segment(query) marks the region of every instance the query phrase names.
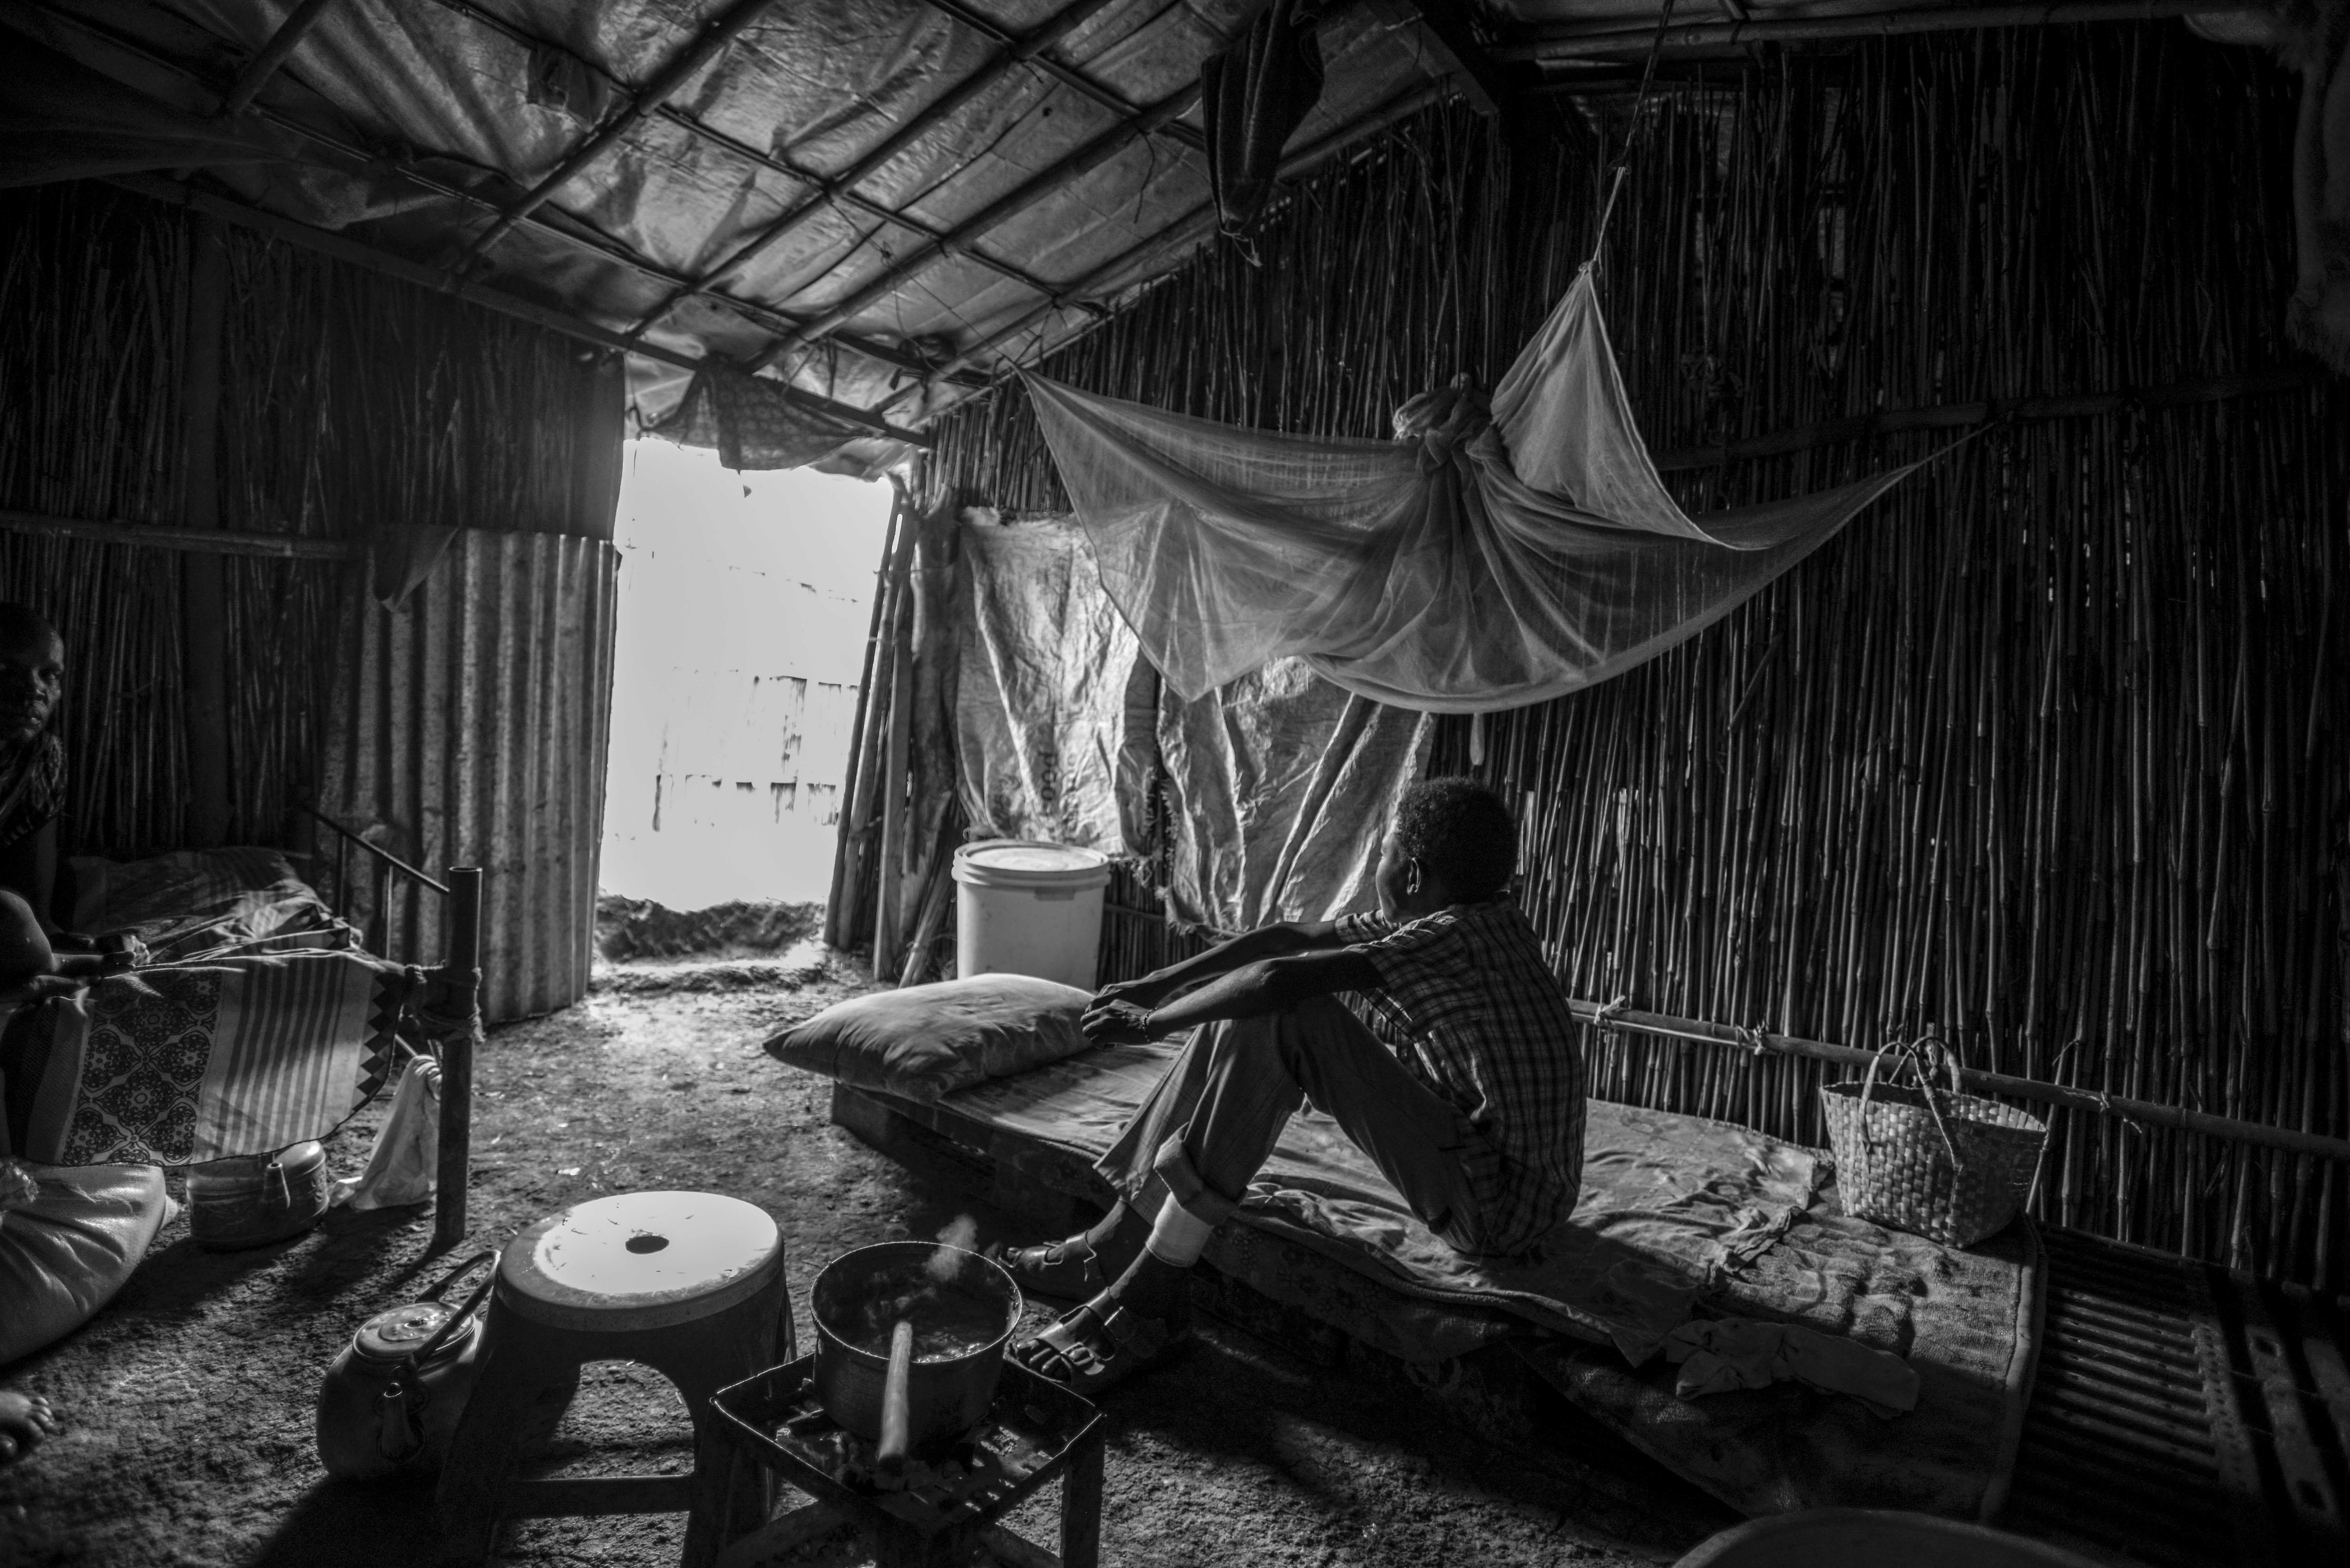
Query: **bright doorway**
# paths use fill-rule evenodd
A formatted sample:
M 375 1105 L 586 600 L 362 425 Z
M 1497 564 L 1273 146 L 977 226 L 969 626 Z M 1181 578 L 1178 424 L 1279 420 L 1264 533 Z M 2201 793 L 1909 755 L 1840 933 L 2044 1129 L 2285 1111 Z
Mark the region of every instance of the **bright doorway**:
M 629 442 L 616 528 L 621 564 L 600 890 L 686 912 L 736 901 L 818 902 L 827 897 L 873 594 L 891 505 L 890 486 L 803 470 L 743 474 L 723 468 L 715 453 L 650 438 Z

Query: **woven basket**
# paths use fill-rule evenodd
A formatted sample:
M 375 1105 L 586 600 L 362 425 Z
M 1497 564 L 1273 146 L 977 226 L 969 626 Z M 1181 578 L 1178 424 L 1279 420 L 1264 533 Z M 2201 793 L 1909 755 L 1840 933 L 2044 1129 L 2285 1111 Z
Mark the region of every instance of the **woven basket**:
M 1845 1210 L 1857 1217 L 1954 1246 L 1967 1247 L 2004 1229 L 2028 1199 L 2046 1138 L 2046 1127 L 2040 1119 L 1991 1100 L 1960 1092 L 1957 1059 L 1934 1042 L 1880 1051 L 1863 1083 L 1825 1084 L 1822 1089 L 1823 1107 Z M 1928 1049 L 1939 1055 L 1948 1068 L 1949 1089 L 1937 1088 L 1923 1055 Z M 1895 1065 L 1881 1085 L 1877 1074 L 1889 1054 Z M 1905 1065 L 1914 1082 L 1898 1082 Z

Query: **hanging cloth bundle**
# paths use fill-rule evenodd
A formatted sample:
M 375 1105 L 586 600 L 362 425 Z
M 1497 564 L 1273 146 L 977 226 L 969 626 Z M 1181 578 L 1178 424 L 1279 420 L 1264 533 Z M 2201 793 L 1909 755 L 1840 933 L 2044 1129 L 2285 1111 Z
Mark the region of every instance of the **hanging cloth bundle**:
M 1202 63 L 1201 102 L 1211 186 L 1223 234 L 1241 236 L 1255 226 L 1274 192 L 1283 149 L 1318 99 L 1324 82 L 1324 67 L 1315 24 L 1320 0 L 1271 0 L 1235 44 Z
M 1031 373 L 1024 379 L 1109 595 L 1172 690 L 1191 700 L 1282 656 L 1299 656 L 1337 685 L 1381 702 L 1425 711 L 1486 711 L 1521 706 L 1584 688 L 1651 659 L 1711 624 L 1807 556 L 1918 463 L 1805 497 L 1690 516 L 1668 494 L 1633 421 L 1587 265 L 1487 401 L 1464 380 L 1409 402 L 1396 414 L 1396 441 L 1327 440 L 1250 431 L 1090 394 Z

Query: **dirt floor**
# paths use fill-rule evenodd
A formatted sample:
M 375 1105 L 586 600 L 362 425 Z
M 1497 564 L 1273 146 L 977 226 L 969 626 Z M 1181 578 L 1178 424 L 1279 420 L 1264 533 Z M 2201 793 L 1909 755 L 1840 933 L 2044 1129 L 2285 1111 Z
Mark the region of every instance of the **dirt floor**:
M 0 1563 L 15 1568 L 94 1564 L 352 1568 L 435 1560 L 428 1482 L 341 1482 L 324 1476 L 313 1450 L 314 1404 L 321 1373 L 366 1315 L 411 1297 L 448 1260 L 427 1257 L 429 1210 L 334 1213 L 309 1236 L 249 1252 L 207 1253 L 175 1220 L 116 1302 L 74 1336 L 0 1373 L 0 1385 L 44 1394 L 63 1411 L 66 1429 L 29 1460 L 0 1472 Z M 1730 1521 L 1717 1508 L 1634 1459 L 1589 1461 L 1480 1438 L 1394 1381 L 1324 1369 L 1212 1318 L 1187 1358 L 1110 1397 L 1104 1560 L 1116 1564 L 1604 1564 L 1666 1562 Z M 827 1085 L 766 1057 L 761 1041 L 864 983 L 848 965 L 806 948 L 780 961 L 610 969 L 580 1007 L 494 1033 L 480 1064 L 472 1234 L 492 1245 L 561 1206 L 619 1190 L 688 1187 L 735 1195 L 764 1206 L 784 1231 L 803 1342 L 807 1282 L 832 1255 L 874 1240 L 934 1237 L 961 1212 L 975 1216 L 983 1238 L 1039 1239 L 1014 1218 L 972 1202 L 948 1177 L 900 1168 L 828 1123 Z M 548 1454 L 565 1474 L 689 1468 L 683 1403 L 655 1374 L 618 1363 L 591 1369 Z M 682 1516 L 526 1522 L 510 1529 L 499 1560 L 520 1563 L 665 1564 L 677 1559 Z M 377 1125 L 369 1113 L 329 1146 L 337 1168 L 355 1172 Z M 1049 1543 L 1048 1515 L 1033 1508 L 1013 1526 Z M 837 1542 L 804 1561 L 847 1565 L 859 1557 Z

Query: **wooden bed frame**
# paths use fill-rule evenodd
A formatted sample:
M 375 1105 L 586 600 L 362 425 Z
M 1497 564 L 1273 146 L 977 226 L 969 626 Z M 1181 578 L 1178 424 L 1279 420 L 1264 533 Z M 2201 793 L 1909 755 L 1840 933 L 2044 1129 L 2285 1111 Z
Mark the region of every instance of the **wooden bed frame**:
M 307 805 L 296 808 L 336 836 L 336 903 L 348 903 L 350 852 L 356 847 L 373 867 L 375 896 L 371 913 L 359 936 L 364 949 L 388 959 L 391 924 L 388 911 L 394 885 L 403 888 L 411 902 L 427 893 L 443 898 L 447 922 L 442 963 L 430 968 L 459 1007 L 442 1015 L 459 1026 L 444 1030 L 436 1044 L 442 1074 L 432 1252 L 455 1248 L 466 1236 L 474 1044 L 481 1035 L 480 981 L 483 871 L 477 867 L 449 867 L 445 884 L 372 843 L 344 825 Z

